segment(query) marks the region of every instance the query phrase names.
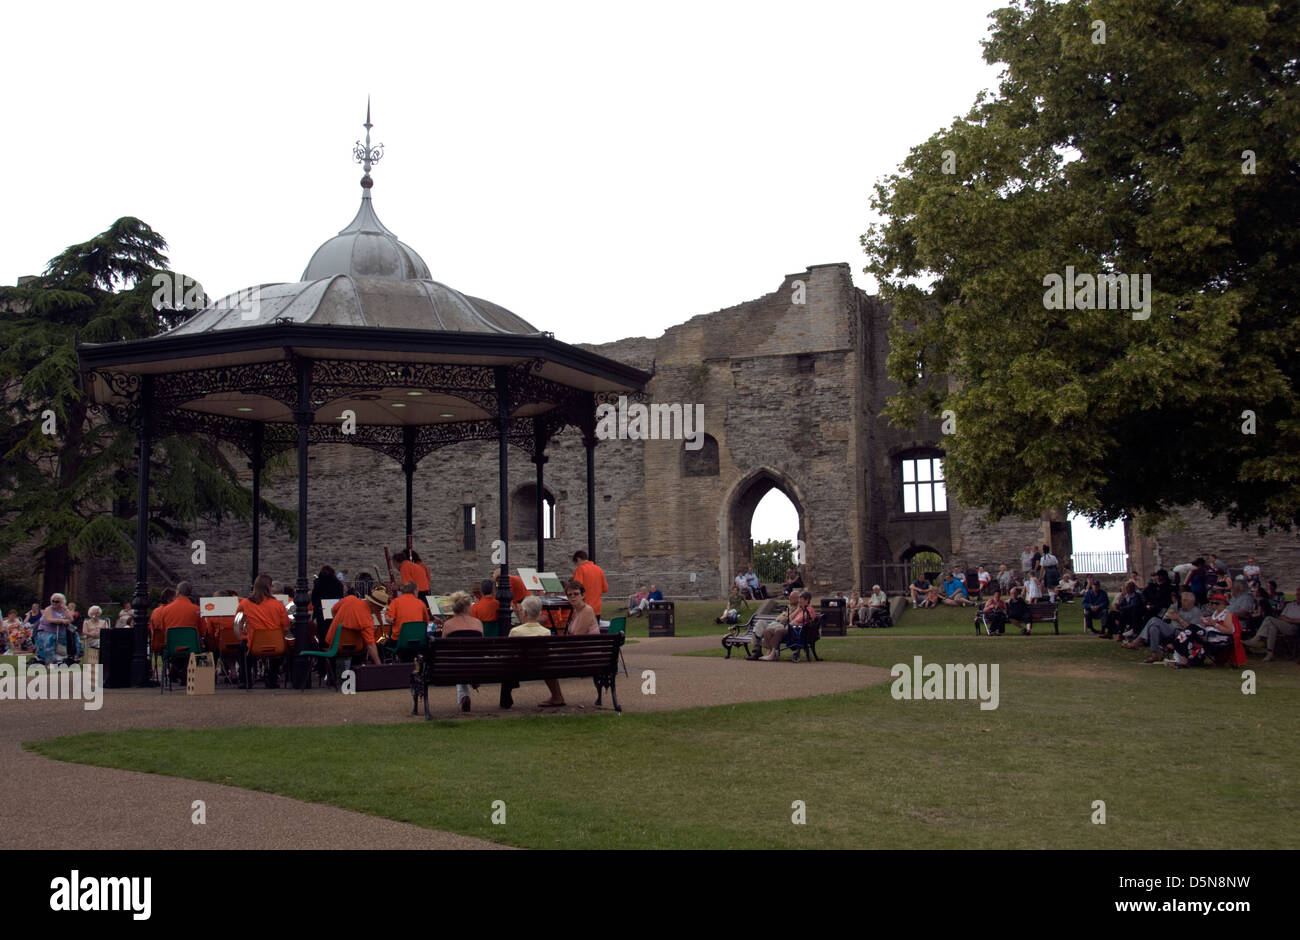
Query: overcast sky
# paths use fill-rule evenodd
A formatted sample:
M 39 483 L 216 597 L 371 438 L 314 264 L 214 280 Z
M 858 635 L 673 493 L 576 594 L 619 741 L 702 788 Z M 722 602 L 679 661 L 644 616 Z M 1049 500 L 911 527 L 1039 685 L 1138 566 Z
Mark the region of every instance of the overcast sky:
M 131 214 L 167 238 L 173 268 L 197 278 L 214 298 L 256 284 L 298 280 L 315 248 L 350 222 L 359 202 L 361 169 L 351 158 L 371 95 L 374 142 L 386 145 L 372 192 L 382 222 L 422 255 L 436 280 L 507 307 L 569 343 L 656 335 L 690 317 L 759 297 L 811 264 L 849 262 L 859 286 L 869 289 L 859 239 L 870 221 L 870 189 L 919 143 L 969 109 L 980 89 L 994 87 L 999 73 L 980 58 L 993 0 L 702 3 L 376 3 L 66 4 L 9 6 L 0 69 L 6 139 L 0 157 L 8 207 L 0 231 L 0 284 L 41 271 L 52 256 Z M 754 535 L 778 535 L 788 527 L 764 505 Z

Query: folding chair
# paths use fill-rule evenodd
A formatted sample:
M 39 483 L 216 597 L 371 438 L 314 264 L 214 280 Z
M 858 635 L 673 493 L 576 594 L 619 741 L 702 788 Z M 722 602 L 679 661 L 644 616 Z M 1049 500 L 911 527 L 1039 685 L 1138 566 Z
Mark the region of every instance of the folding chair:
M 181 656 L 185 656 L 188 663 L 189 654 L 201 652 L 198 629 L 193 627 L 174 627 L 166 631 L 165 644 L 161 668 L 160 693 L 171 690 L 171 668 L 173 661 Z
M 284 633 L 277 629 L 269 630 L 250 629 L 249 635 L 243 657 L 245 689 L 252 690 L 252 676 L 248 660 L 285 658 L 288 651 Z
M 608 634 L 622 633 L 626 638 L 626 617 L 612 617 L 609 622 L 609 626 L 606 632 Z M 625 661 L 622 654 L 622 648 L 620 645 L 619 650 L 619 654 L 625 676 L 629 676 Z

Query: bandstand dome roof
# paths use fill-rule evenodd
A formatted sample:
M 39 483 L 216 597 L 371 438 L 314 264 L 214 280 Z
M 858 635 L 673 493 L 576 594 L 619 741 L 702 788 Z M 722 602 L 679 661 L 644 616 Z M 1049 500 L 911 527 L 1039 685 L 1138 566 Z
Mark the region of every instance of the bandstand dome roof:
M 294 446 L 298 416 L 310 409 L 313 442 L 363 443 L 390 452 L 414 446 L 417 457 L 444 443 L 495 437 L 500 407 L 508 409 L 511 442 L 530 449 L 565 425 L 584 427 L 594 411 L 593 396 L 641 392 L 652 376 L 638 369 L 559 341 L 499 305 L 460 292 L 432 279 L 423 258 L 381 223 L 372 204 L 370 166 L 382 157 L 382 147 L 370 147 L 368 114 L 365 146 L 359 142 L 353 156 L 365 166 L 360 207 L 351 223 L 315 250 L 300 281 L 258 285 L 209 304 L 173 330 L 143 339 L 77 345 L 81 367 L 91 399 L 119 420 L 132 420 L 152 407 L 161 428 L 214 434 L 247 448 L 261 425 L 268 446 Z M 355 416 L 357 432 L 345 437 L 337 425 L 347 412 Z M 299 401 L 301 388 L 311 388 L 311 401 Z

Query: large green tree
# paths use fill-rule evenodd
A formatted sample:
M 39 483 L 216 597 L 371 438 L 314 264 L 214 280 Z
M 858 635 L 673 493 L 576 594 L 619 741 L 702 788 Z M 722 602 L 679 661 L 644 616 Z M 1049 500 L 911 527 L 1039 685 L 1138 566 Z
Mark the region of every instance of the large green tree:
M 910 151 L 899 172 L 878 183 L 872 205 L 882 218 L 862 237 L 869 264 L 894 312 L 889 370 L 899 389 L 886 411 L 900 425 L 950 410 L 945 467 L 949 489 L 965 504 L 987 506 L 993 517 L 1034 514 L 1062 504 L 1103 522 L 1136 512 L 1153 521 L 1178 506 L 1198 503 L 1238 524 L 1290 526 L 1300 522 L 1300 309 L 1300 6 L 1292 2 L 1208 0 L 1022 0 L 994 13 L 984 58 L 1004 66 L 997 93 L 980 95 L 970 112 Z M 1079 290 L 1100 275 L 1150 275 L 1150 309 L 1053 309 L 1053 275 L 1065 280 L 1069 267 Z
M 98 555 L 125 559 L 134 555 L 135 429 L 116 424 L 94 410 L 81 387 L 75 341 L 102 342 L 148 337 L 187 317 L 185 310 L 154 310 L 155 275 L 167 274 L 166 242 L 137 218 L 122 218 L 92 240 L 71 246 L 52 260 L 42 276 L 20 286 L 0 288 L 0 380 L 4 407 L 0 415 L 0 555 L 35 537 L 34 572 L 42 577 L 42 595 L 66 589 L 72 568 L 82 559 Z M 215 443 L 204 438 L 171 436 L 159 440 L 151 462 L 150 539 L 187 540 L 193 523 L 227 517 L 251 518 L 251 494 L 239 485 L 235 470 Z M 262 512 L 281 525 L 292 517 L 263 500 Z

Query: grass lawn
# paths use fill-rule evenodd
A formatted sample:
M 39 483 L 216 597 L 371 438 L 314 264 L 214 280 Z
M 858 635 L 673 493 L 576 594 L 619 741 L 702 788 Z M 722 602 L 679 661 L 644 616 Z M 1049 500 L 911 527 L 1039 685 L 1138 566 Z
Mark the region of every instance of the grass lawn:
M 1257 695 L 1242 694 L 1241 669 L 1178 670 L 1137 664 L 1139 656 L 1097 639 L 1075 636 L 923 636 L 969 630 L 969 613 L 953 610 L 907 612 L 897 629 L 823 640 L 818 649 L 826 659 L 889 667 L 897 662 L 998 663 L 1001 707 L 983 712 L 976 701 L 896 701 L 888 685 L 820 698 L 653 713 L 309 728 L 256 728 L 98 733 L 35 742 L 27 746 L 54 758 L 225 783 L 529 847 L 1292 848 L 1300 835 L 1300 756 L 1294 726 L 1300 710 L 1300 670 L 1294 662 L 1250 663 L 1258 678 Z M 820 666 L 785 662 L 768 666 L 734 663 L 773 683 L 787 671 Z M 722 632 L 691 613 L 678 621 L 692 631 Z M 491 803 L 499 798 L 507 804 L 507 824 L 490 824 Z M 806 803 L 806 825 L 791 825 L 793 800 Z M 1093 800 L 1106 802 L 1107 824 L 1092 824 Z

